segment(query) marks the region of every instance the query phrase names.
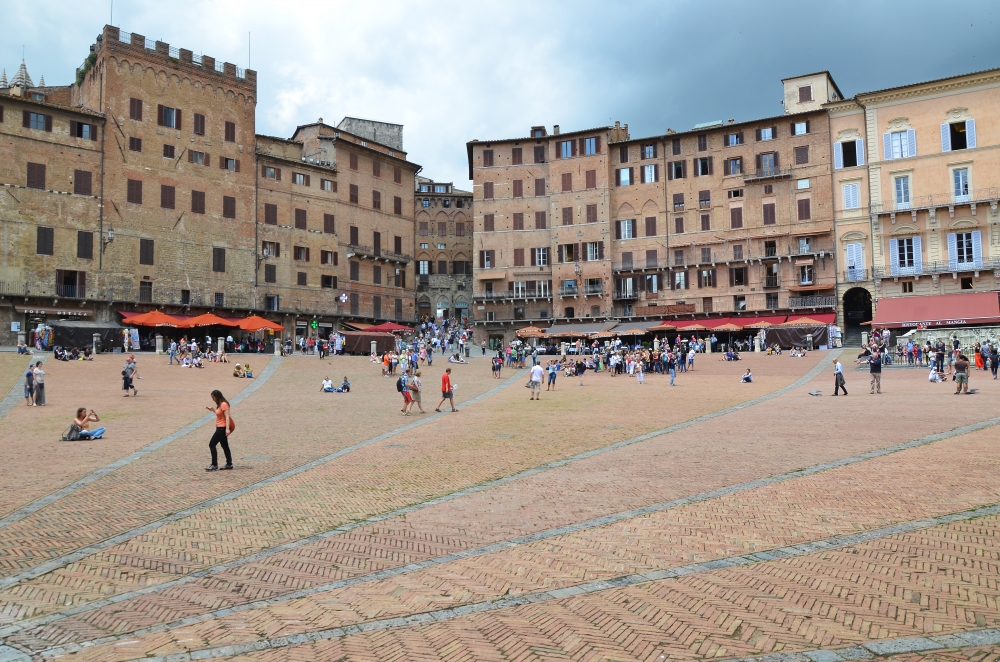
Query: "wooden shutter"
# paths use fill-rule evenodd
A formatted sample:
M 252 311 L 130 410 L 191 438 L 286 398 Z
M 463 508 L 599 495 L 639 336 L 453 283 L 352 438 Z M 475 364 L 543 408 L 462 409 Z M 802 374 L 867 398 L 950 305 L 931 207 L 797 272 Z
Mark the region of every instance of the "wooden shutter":
M 687 177 L 686 164 L 687 163 L 686 159 L 681 161 L 681 178 L 685 178 Z
M 673 176 L 674 166 L 673 162 L 672 162 L 668 164 L 668 181 L 672 181 L 674 178 Z M 697 175 L 697 170 L 696 168 L 695 175 L 696 177 Z
M 763 221 L 764 225 L 768 225 L 775 224 L 776 220 L 775 213 L 775 203 L 767 203 L 763 205 Z
M 581 244 L 582 243 L 578 242 L 575 244 L 575 248 L 574 257 L 575 261 L 582 261 L 580 260 L 581 252 Z
M 70 129 L 69 131 L 71 137 L 78 137 L 77 122 L 74 120 L 70 120 L 69 125 Z
M 275 177 L 276 181 L 281 181 L 281 169 L 279 168 L 275 168 Z
M 641 167 L 640 168 L 640 183 L 646 183 L 645 171 L 646 171 L 645 167 L 643 166 Z
M 46 132 L 52 132 L 53 128 L 53 117 L 50 115 L 44 115 L 44 127 Z
M 755 140 L 758 142 L 762 141 L 761 140 L 761 130 L 762 129 L 759 128 L 755 129 Z
M 599 240 L 598 245 L 598 259 L 600 260 L 604 260 L 605 258 L 604 247 L 604 242 Z
M 735 207 L 730 210 L 731 212 L 731 228 L 737 229 L 743 227 L 743 216 L 741 207 Z
M 659 181 L 659 175 L 658 164 L 653 164 L 654 183 Z
M 834 169 L 840 169 L 844 167 L 843 160 L 843 144 L 837 141 L 834 145 Z
M 809 198 L 807 198 L 798 200 L 797 204 L 798 210 L 798 220 L 809 220 L 811 217 L 811 203 Z
M 761 164 L 762 156 L 761 154 L 757 154 L 756 156 L 755 154 L 755 168 L 758 173 L 761 169 Z
M 182 111 L 179 109 L 175 109 L 175 124 L 173 128 L 177 130 L 181 130 L 182 126 Z
M 616 239 L 620 240 L 622 237 L 621 225 L 621 221 L 616 221 L 615 223 L 615 227 Z
M 479 250 L 479 268 L 484 269 L 486 261 L 486 250 Z
M 634 185 L 634 169 L 635 168 L 632 167 L 628 168 L 629 174 L 629 181 L 630 185 Z
M 164 123 L 164 106 L 161 104 L 157 104 L 157 124 L 162 127 Z
M 646 217 L 645 220 L 646 232 L 646 236 L 656 236 L 656 216 L 652 217 Z
M 235 172 L 240 172 L 240 159 L 236 159 L 235 162 Z M 308 181 L 308 175 L 307 177 L 307 183 Z
M 621 169 L 615 169 L 615 182 L 616 186 L 620 186 L 621 184 Z
M 713 174 L 713 157 L 709 155 L 708 160 L 708 174 L 711 175 Z
M 24 109 L 22 117 L 22 124 L 23 128 L 30 128 L 30 111 Z

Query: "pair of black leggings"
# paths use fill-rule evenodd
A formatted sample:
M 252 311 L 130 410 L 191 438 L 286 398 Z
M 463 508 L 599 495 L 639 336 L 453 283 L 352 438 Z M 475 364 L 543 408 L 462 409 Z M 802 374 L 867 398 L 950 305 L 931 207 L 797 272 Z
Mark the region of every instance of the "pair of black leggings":
M 211 458 L 212 466 L 218 466 L 216 444 L 221 444 L 226 460 L 227 465 L 232 465 L 232 459 L 227 437 L 226 432 L 226 427 L 216 427 L 215 432 L 212 437 L 209 446 L 211 454 Z

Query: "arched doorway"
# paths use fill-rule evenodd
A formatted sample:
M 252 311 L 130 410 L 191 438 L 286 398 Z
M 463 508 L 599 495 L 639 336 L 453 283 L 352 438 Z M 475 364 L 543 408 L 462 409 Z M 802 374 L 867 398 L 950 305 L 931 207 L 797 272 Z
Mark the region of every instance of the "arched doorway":
M 860 345 L 862 330 L 870 330 L 870 326 L 862 326 L 864 322 L 869 322 L 873 319 L 872 300 L 871 293 L 866 288 L 856 287 L 848 290 L 843 296 L 843 305 L 845 326 L 844 333 L 844 345 L 849 346 Z

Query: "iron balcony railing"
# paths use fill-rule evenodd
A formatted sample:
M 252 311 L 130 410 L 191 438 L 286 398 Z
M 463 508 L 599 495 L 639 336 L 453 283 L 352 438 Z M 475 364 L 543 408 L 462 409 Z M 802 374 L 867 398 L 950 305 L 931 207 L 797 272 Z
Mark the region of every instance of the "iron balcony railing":
M 788 167 L 784 168 L 774 167 L 765 167 L 752 171 L 748 171 L 743 173 L 744 182 L 757 181 L 771 179 L 790 178 L 792 175 L 792 168 Z
M 479 301 L 501 301 L 533 299 L 551 299 L 552 295 L 550 291 L 535 289 L 534 290 L 527 289 L 523 290 L 509 290 L 493 292 L 476 292 L 473 296 L 474 300 Z
M 895 213 L 922 210 L 941 207 L 952 207 L 956 205 L 987 203 L 995 203 L 1000 197 L 1000 187 L 987 187 L 989 188 L 972 189 L 962 194 L 951 193 L 921 196 L 911 196 L 904 200 L 889 199 L 871 203 L 868 208 L 871 214 Z
M 843 280 L 846 282 L 854 282 L 867 281 L 869 278 L 869 271 L 866 269 L 849 269 L 843 272 Z
M 571 296 L 575 297 L 581 294 L 581 289 L 575 285 L 563 285 L 558 288 L 559 296 L 564 297 Z
M 774 275 L 769 275 L 765 277 L 763 288 L 766 289 L 775 289 L 780 288 L 781 284 L 781 280 L 778 276 Z
M 613 300 L 638 300 L 638 290 L 626 290 L 616 289 L 613 294 Z
M 918 265 L 902 266 L 874 267 L 872 271 L 873 278 L 882 278 L 927 275 L 976 271 L 1000 270 L 1000 258 L 988 258 L 977 261 L 965 262 L 947 262 L 943 261 L 925 262 Z
M 29 290 L 27 282 L 15 281 L 0 281 L 0 296 L 8 295 L 9 296 L 26 296 L 29 294 Z
M 344 243 L 340 244 L 348 249 L 347 251 L 359 257 L 381 259 L 390 262 L 397 262 L 402 264 L 406 264 L 412 261 L 412 256 L 388 251 L 382 248 L 375 248 L 358 244 Z
M 789 297 L 788 302 L 788 307 L 793 309 L 798 308 L 832 308 L 837 306 L 837 296 L 805 296 L 803 297 Z

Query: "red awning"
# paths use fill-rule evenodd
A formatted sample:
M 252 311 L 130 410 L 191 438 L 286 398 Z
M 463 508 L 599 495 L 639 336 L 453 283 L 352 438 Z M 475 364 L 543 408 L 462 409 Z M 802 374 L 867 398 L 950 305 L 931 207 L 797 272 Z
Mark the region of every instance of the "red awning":
M 872 322 L 872 326 L 893 328 L 955 326 L 1000 322 L 1000 299 L 996 292 L 973 293 L 884 298 L 878 300 L 876 313 Z
M 790 315 L 787 320 L 787 322 L 793 322 L 801 319 L 806 318 L 829 325 L 835 323 L 836 317 L 836 313 L 815 313 L 813 314 Z

